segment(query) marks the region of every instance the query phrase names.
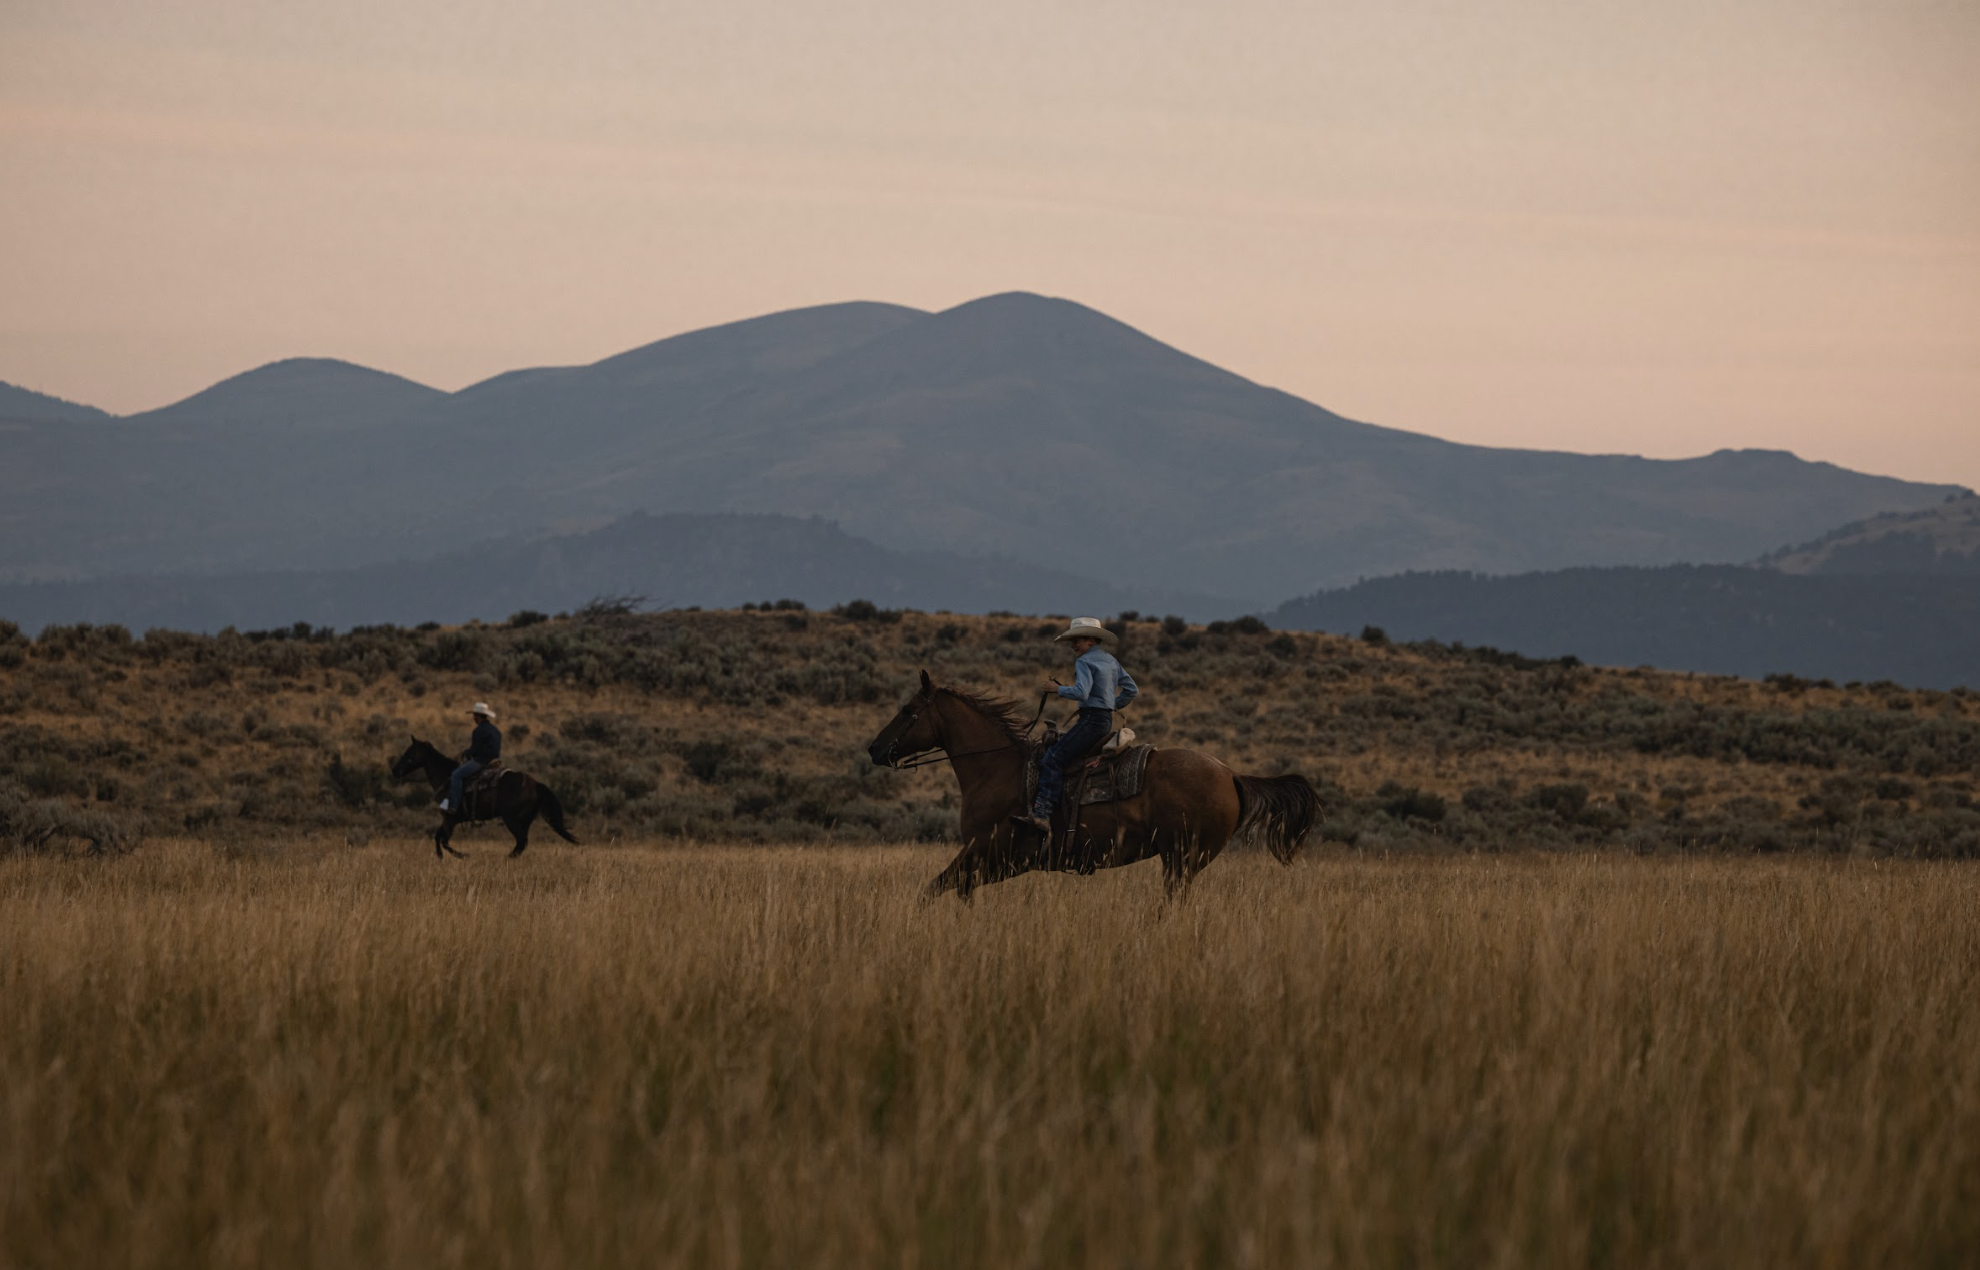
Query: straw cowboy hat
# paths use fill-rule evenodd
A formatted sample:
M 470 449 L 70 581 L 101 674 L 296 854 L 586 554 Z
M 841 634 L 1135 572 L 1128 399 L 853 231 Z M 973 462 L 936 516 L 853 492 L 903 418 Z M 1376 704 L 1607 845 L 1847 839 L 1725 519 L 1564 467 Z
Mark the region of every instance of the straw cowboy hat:
M 1094 617 L 1074 617 L 1067 630 L 1054 637 L 1054 642 L 1082 638 L 1096 639 L 1105 645 L 1111 645 L 1117 642 L 1117 636 Z
M 495 711 L 484 702 L 476 702 L 469 713 L 478 716 L 484 716 L 492 722 L 496 719 Z

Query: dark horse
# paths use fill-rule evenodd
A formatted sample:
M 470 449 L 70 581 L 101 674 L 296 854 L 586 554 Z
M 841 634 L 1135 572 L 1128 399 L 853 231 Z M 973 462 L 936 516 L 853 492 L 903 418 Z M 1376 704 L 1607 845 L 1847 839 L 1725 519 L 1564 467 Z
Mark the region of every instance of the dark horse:
M 569 843 L 578 843 L 564 826 L 562 805 L 553 792 L 523 772 L 505 769 L 492 788 L 463 797 L 467 806 L 447 812 L 433 834 L 438 858 L 445 852 L 464 859 L 450 844 L 451 834 L 459 823 L 500 818 L 516 840 L 510 859 L 526 849 L 530 827 L 539 814 L 550 828 Z M 417 773 L 424 775 L 436 793 L 446 788 L 457 765 L 431 744 L 415 737 L 407 750 L 391 766 L 392 777 L 403 780 Z
M 1318 813 L 1318 796 L 1304 776 L 1243 776 L 1207 755 L 1179 748 L 1157 749 L 1149 758 L 1142 792 L 1134 798 L 1082 807 L 1077 835 L 1062 859 L 1049 854 L 1040 834 L 1015 828 L 1009 817 L 1024 808 L 1028 733 L 1019 705 L 933 684 L 924 670 L 919 690 L 872 741 L 867 750 L 874 764 L 891 767 L 938 750 L 948 754 L 961 789 L 961 852 L 926 888 L 929 899 L 953 889 L 966 900 L 974 887 L 1042 868 L 1082 872 L 1161 857 L 1167 896 L 1181 894 L 1236 834 L 1257 834 L 1280 863 L 1290 865 Z

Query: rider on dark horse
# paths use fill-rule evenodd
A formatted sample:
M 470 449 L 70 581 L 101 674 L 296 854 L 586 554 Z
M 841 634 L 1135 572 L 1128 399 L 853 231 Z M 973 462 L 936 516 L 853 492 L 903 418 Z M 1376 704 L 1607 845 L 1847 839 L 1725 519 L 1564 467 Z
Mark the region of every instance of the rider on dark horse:
M 463 786 L 468 779 L 499 759 L 501 746 L 501 734 L 494 724 L 495 712 L 484 702 L 476 702 L 470 712 L 476 721 L 468 748 L 450 778 L 449 795 L 439 803 L 439 810 L 457 815 L 464 815 Z
M 1015 822 L 1050 835 L 1050 816 L 1062 793 L 1066 768 L 1102 744 L 1113 730 L 1113 712 L 1129 704 L 1139 693 L 1133 678 L 1104 646 L 1116 643 L 1117 636 L 1094 617 L 1077 617 L 1054 641 L 1069 641 L 1076 657 L 1074 684 L 1043 687 L 1041 695 L 1066 697 L 1078 703 L 1077 719 L 1040 758 L 1036 796 L 1029 814 L 1013 816 Z

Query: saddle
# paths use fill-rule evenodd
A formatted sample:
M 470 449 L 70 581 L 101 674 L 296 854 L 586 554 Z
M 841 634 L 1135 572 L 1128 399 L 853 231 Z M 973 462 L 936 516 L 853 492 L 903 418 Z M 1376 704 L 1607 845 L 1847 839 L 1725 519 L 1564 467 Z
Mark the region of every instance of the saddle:
M 464 796 L 495 787 L 508 771 L 499 759 L 486 765 L 467 779 L 463 784 Z
M 1068 767 L 1060 809 L 1117 801 L 1137 797 L 1143 790 L 1147 761 L 1157 747 L 1143 743 L 1123 747 L 1107 746 Z M 1027 756 L 1025 793 L 1028 806 L 1036 796 L 1040 758 L 1051 742 L 1049 738 L 1032 746 Z
M 1042 867 L 1092 874 L 1098 866 L 1098 860 L 1079 856 L 1075 850 L 1082 807 L 1135 798 L 1143 792 L 1147 764 L 1156 747 L 1149 744 L 1119 744 L 1122 739 L 1131 741 L 1134 733 L 1124 728 L 1088 756 L 1068 766 L 1061 799 L 1051 812 L 1051 833 L 1040 846 Z M 1032 746 L 1027 755 L 1025 797 L 1027 807 L 1036 799 L 1039 759 L 1056 737 L 1051 734 Z
M 497 759 L 466 779 L 463 784 L 462 805 L 456 819 L 474 822 L 496 818 L 495 801 L 503 778 L 515 774 Z

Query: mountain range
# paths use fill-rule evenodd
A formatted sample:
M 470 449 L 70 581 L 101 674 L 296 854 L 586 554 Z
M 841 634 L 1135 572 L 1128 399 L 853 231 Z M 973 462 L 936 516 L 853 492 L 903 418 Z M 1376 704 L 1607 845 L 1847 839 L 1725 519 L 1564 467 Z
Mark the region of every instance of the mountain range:
M 250 371 L 165 408 L 123 418 L 0 398 L 0 581 L 352 569 L 458 556 L 488 542 L 534 543 L 598 530 L 631 514 L 750 513 L 822 518 L 888 552 L 982 560 L 1037 576 L 1082 579 L 1111 592 L 1182 595 L 1235 612 L 1364 577 L 1412 570 L 1529 571 L 1575 566 L 1743 561 L 1882 512 L 1923 510 L 1965 490 L 1856 473 L 1776 451 L 1733 450 L 1673 461 L 1466 446 L 1352 420 L 1208 364 L 1077 303 L 1014 292 L 935 312 L 862 302 L 796 310 L 677 336 L 585 366 L 516 370 L 450 394 L 351 363 L 299 358 Z M 1010 608 L 1082 607 L 1025 600 L 1021 583 Z

